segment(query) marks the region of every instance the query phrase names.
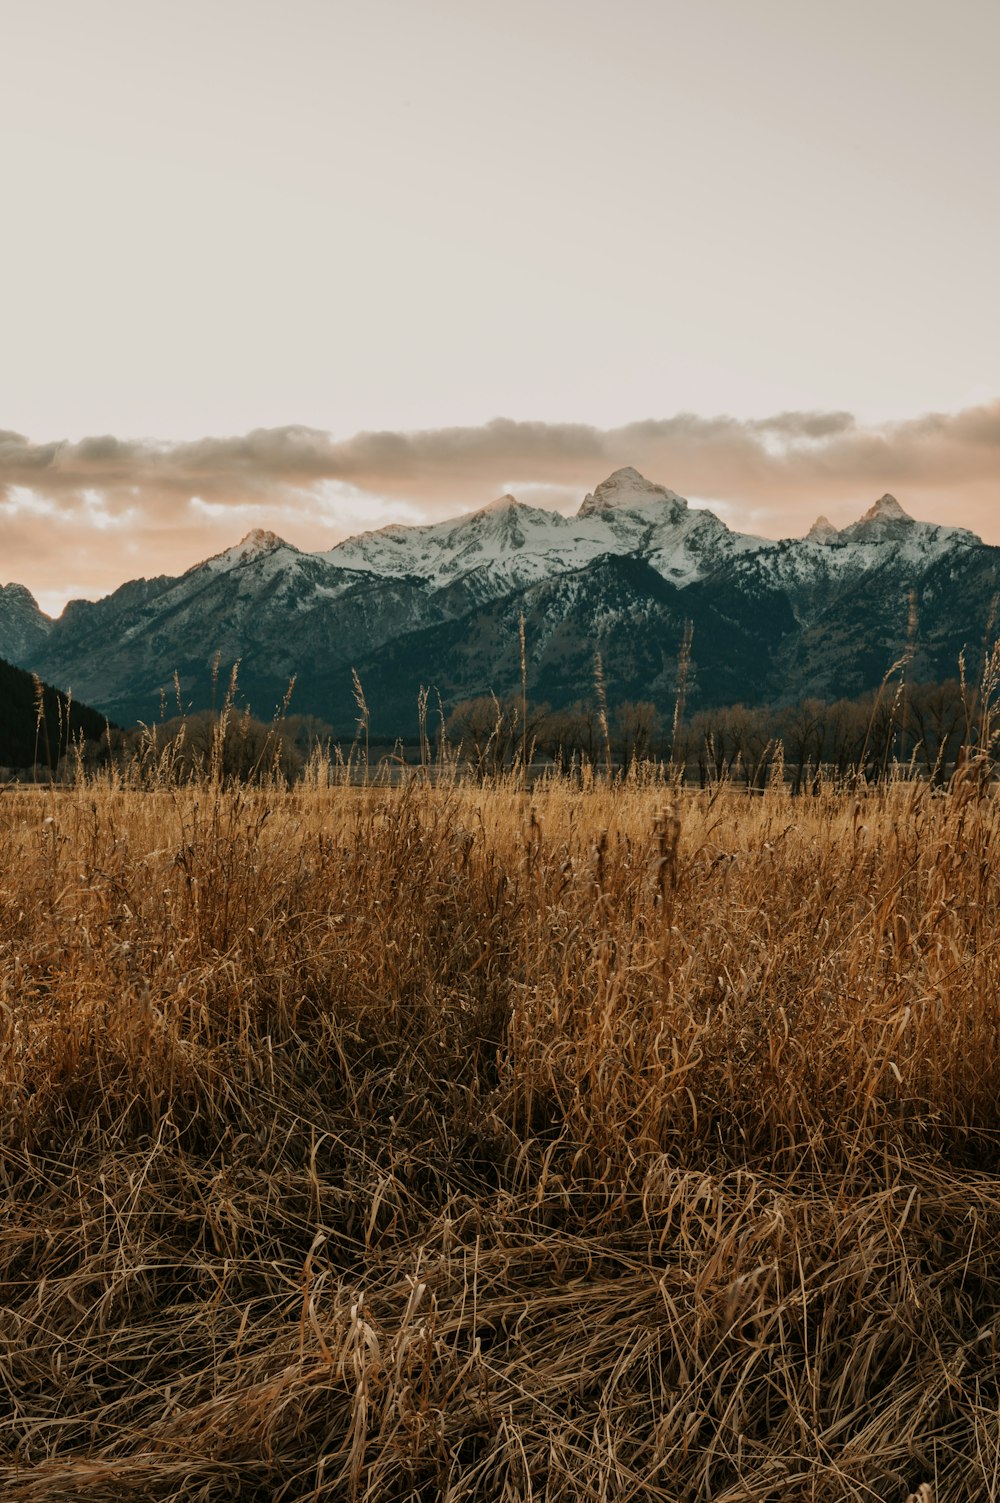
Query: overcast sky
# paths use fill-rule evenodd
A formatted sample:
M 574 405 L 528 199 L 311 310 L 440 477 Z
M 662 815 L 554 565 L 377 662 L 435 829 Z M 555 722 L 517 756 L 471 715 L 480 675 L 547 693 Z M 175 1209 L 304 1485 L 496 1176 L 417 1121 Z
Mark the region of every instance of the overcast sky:
M 0 291 L 0 440 L 0 579 L 26 582 L 52 607 L 72 593 L 97 594 L 136 574 L 177 570 L 264 524 L 311 548 L 368 525 L 454 514 L 513 487 L 525 499 L 569 508 L 620 462 L 716 508 L 731 525 L 775 535 L 802 532 L 819 510 L 847 522 L 887 488 L 915 515 L 971 526 L 1000 543 L 1000 205 L 999 6 L 995 0 L 698 0 L 504 0 L 86 0 L 0 0 Z

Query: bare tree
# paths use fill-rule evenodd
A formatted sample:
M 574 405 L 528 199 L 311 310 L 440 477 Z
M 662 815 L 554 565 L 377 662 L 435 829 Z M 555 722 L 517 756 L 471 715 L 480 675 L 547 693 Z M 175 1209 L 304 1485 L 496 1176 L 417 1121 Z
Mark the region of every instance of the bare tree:
M 774 733 L 773 716 L 767 710 L 736 705 L 730 713 L 729 727 L 738 762 L 742 764 L 749 792 L 761 790 L 767 785 L 768 772 L 776 744 Z
M 626 769 L 636 762 L 648 758 L 652 741 L 659 731 L 660 719 L 656 706 L 650 701 L 622 701 L 616 706 L 612 719 L 612 743 L 621 763 Z
M 941 785 L 947 780 L 948 768 L 956 759 L 962 739 L 965 714 L 960 685 L 955 678 L 940 684 L 917 684 L 909 687 L 907 705 L 908 728 L 914 751 L 932 784 Z
M 807 779 L 811 777 L 814 784 L 818 782 L 825 736 L 826 705 L 818 699 L 808 698 L 786 711 L 781 722 L 781 736 L 787 761 L 793 769 L 792 793 L 795 797 L 802 791 Z

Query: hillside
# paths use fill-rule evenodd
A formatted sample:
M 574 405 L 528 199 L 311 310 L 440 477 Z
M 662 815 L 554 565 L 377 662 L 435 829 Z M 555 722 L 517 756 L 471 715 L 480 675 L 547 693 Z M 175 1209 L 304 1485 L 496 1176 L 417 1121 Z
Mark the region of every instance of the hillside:
M 106 730 L 106 717 L 87 706 L 74 702 L 68 703 L 65 695 L 46 684 L 43 689 L 43 715 L 40 724 L 36 686 L 31 674 L 4 660 L 0 660 L 0 767 L 21 769 L 37 764 L 41 767 L 55 766 L 68 743 L 82 736 L 86 740 L 99 740 Z

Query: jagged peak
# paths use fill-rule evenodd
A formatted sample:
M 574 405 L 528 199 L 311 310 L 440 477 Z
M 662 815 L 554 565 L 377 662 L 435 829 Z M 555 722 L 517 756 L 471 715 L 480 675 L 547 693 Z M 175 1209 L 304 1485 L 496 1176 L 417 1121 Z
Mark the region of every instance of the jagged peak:
M 825 515 L 819 515 L 813 523 L 806 534 L 807 539 L 822 543 L 830 542 L 839 537 L 839 532 Z
M 687 500 L 665 487 L 649 481 L 630 465 L 616 470 L 595 488 L 594 492 L 587 495 L 580 507 L 578 515 L 583 517 L 614 509 L 627 509 L 657 501 L 686 508 Z
M 887 493 L 874 503 L 859 520 L 844 528 L 840 535 L 843 540 L 849 542 L 854 541 L 866 543 L 899 542 L 904 534 L 908 535 L 914 530 L 921 531 L 914 520 L 900 505 L 896 498 Z
M 0 595 L 4 595 L 10 600 L 18 600 L 35 608 L 39 609 L 36 599 L 28 587 L 12 580 L 8 585 L 0 585 Z
M 288 546 L 282 538 L 272 531 L 258 527 L 249 531 L 237 545 L 239 549 L 255 553 L 271 552 L 280 547 Z
M 860 520 L 864 522 L 883 521 L 897 521 L 912 522 L 913 518 L 906 512 L 894 496 L 887 492 L 873 504 Z
M 221 571 L 262 558 L 281 550 L 296 553 L 300 551 L 272 531 L 258 527 L 251 530 L 236 544 L 194 566 L 188 573 L 201 568 L 209 568 L 215 571 Z

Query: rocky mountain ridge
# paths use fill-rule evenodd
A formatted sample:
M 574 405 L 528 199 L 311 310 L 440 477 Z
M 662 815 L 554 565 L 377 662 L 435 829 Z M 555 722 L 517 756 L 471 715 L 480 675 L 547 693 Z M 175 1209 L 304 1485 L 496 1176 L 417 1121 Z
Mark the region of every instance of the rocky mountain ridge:
M 180 576 L 131 581 L 100 601 L 72 601 L 53 622 L 18 584 L 0 590 L 0 653 L 80 695 L 121 721 L 156 718 L 163 694 L 175 709 L 175 670 L 184 707 L 209 704 L 216 655 L 223 675 L 240 659 L 239 679 L 257 714 L 266 717 L 281 703 L 290 677 L 296 674 L 295 706 L 344 728 L 356 713 L 349 684 L 352 667 L 362 674 L 375 722 L 388 730 L 408 730 L 421 683 L 437 687 L 446 703 L 480 693 L 507 693 L 520 681 L 518 623 L 526 616 L 532 694 L 558 704 L 586 696 L 592 684 L 594 652 L 601 651 L 611 697 L 652 699 L 669 709 L 676 689 L 676 658 L 687 619 L 695 624 L 691 704 L 778 701 L 807 693 L 852 694 L 877 682 L 910 637 L 916 675 L 941 678 L 954 673 L 958 650 L 980 642 L 1000 580 L 1000 553 L 964 529 L 917 522 L 888 494 L 842 530 L 821 516 L 802 539 L 776 541 L 733 532 L 716 515 L 625 467 L 597 486 L 572 517 L 522 504 L 509 494 L 464 516 L 425 526 L 390 526 L 349 539 L 322 553 L 305 553 L 262 528 Z

